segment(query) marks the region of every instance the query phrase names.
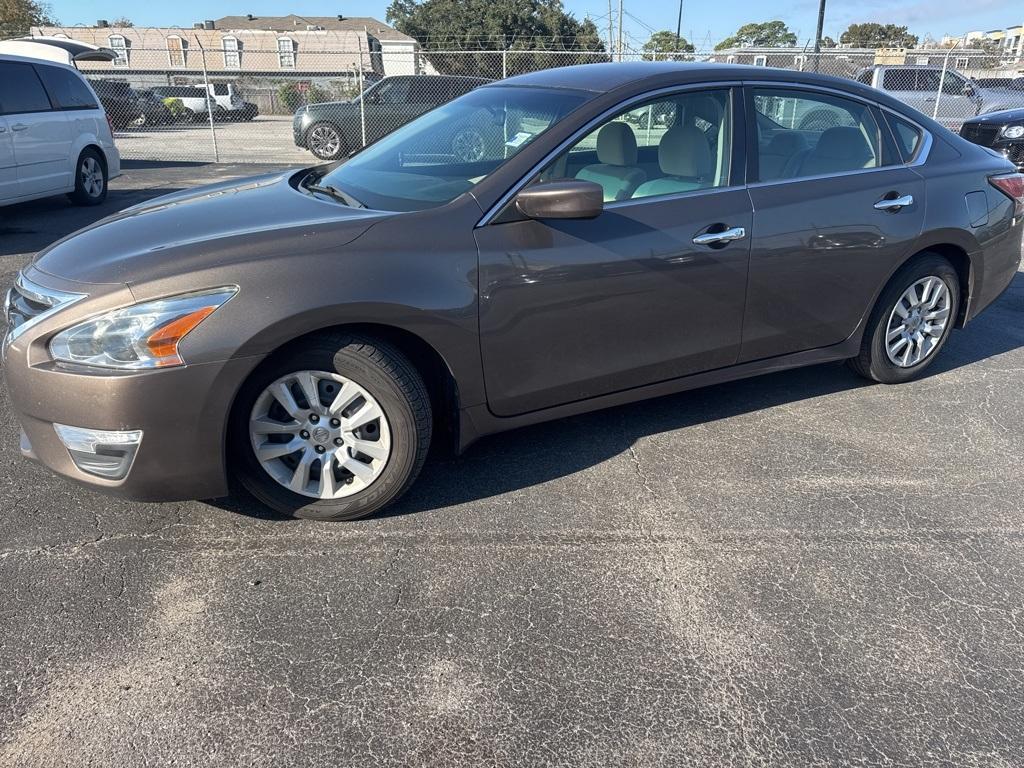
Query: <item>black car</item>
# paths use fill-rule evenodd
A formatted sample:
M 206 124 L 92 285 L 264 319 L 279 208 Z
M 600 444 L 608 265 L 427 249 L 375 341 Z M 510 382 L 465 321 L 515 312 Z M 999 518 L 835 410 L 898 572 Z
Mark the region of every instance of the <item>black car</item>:
M 137 126 L 144 126 L 168 124 L 174 121 L 173 115 L 168 107 L 164 104 L 163 100 L 150 89 L 139 89 L 135 91 L 138 99 L 139 113 L 133 124 Z
M 317 157 L 326 160 L 334 160 L 382 137 L 428 111 L 491 81 L 476 77 L 412 75 L 387 77 L 365 90 L 361 96 L 346 102 L 327 102 L 308 105 L 297 110 L 293 122 L 294 141 L 297 146 L 308 149 Z M 365 143 L 363 132 L 365 121 Z
M 962 137 L 976 144 L 991 148 L 1008 158 L 1019 168 L 1024 169 L 1024 109 L 1014 109 L 985 114 L 965 121 L 959 133 Z
M 123 128 L 135 122 L 142 112 L 139 97 L 127 82 L 107 80 L 90 79 L 89 83 L 95 92 L 112 124 L 116 128 Z

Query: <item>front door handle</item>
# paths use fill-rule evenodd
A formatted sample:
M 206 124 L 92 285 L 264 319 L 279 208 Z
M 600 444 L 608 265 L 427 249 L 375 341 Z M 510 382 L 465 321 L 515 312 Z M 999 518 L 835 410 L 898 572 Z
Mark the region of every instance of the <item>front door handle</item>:
M 894 212 L 898 211 L 904 207 L 910 206 L 914 203 L 914 199 L 912 195 L 904 195 L 891 198 L 882 199 L 874 204 L 875 210 Z
M 742 227 L 733 227 L 720 232 L 707 233 L 693 237 L 692 242 L 697 245 L 711 245 L 730 242 L 746 238 L 746 230 Z
M 6 132 L 6 126 L 0 125 L 0 133 L 2 133 Z
M 19 124 L 15 124 L 11 126 L 13 131 L 22 131 L 27 130 L 29 126 L 25 124 Z

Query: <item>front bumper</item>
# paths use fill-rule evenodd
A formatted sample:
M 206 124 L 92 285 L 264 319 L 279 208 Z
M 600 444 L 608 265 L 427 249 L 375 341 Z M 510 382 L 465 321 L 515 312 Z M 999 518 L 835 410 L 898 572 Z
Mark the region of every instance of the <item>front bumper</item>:
M 228 419 L 237 389 L 263 357 L 249 357 L 143 372 L 109 375 L 83 369 L 61 368 L 51 361 L 45 349 L 49 339 L 68 323 L 59 312 L 22 333 L 6 348 L 5 377 L 15 415 L 22 429 L 21 453 L 65 477 L 104 492 L 144 501 L 169 501 L 226 496 L 228 488 L 225 454 Z M 91 430 L 140 431 L 144 434 L 126 477 L 119 479 L 106 478 L 81 470 L 56 431 L 54 423 Z M 123 293 L 115 289 L 109 292 L 109 304 L 123 300 Z M 102 292 L 91 297 L 108 303 Z M 83 286 L 61 285 L 64 290 Z M 41 281 L 38 272 L 32 278 Z

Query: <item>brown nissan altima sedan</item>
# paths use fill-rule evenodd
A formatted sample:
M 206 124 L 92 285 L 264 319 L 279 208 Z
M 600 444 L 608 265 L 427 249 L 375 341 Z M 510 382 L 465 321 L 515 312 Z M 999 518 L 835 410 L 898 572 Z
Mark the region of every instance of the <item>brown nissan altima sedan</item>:
M 1024 180 L 1005 159 L 963 140 L 914 110 L 856 82 L 790 71 L 701 64 L 595 64 L 540 72 L 484 86 L 423 116 L 341 163 L 219 184 L 167 196 L 123 211 L 52 245 L 25 268 L 7 297 L 6 380 L 22 429 L 23 454 L 78 482 L 140 500 L 222 497 L 234 479 L 275 510 L 311 518 L 352 519 L 393 502 L 414 481 L 433 438 L 463 449 L 483 434 L 768 371 L 844 359 L 861 375 L 883 383 L 912 382 L 935 360 L 953 329 L 970 321 L 1004 291 L 1018 269 L 1024 225 Z

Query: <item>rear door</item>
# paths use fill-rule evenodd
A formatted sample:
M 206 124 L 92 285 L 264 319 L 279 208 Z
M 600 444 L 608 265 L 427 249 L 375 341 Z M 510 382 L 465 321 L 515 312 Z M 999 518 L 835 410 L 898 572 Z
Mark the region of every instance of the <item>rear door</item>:
M 71 149 L 71 132 L 66 115 L 52 104 L 34 66 L 27 63 L 7 61 L 0 63 L 0 112 L 6 117 L 13 144 L 13 150 L 18 169 L 19 194 L 24 195 L 69 189 L 73 172 L 69 156 Z
M 17 166 L 15 160 L 11 132 L 6 117 L 0 116 L 0 202 L 7 201 L 18 196 Z
M 911 168 L 904 165 L 878 109 L 865 101 L 807 87 L 747 87 L 747 105 L 757 116 L 828 113 L 836 118 L 832 126 L 818 120 L 802 125 L 775 122 L 774 132 L 792 131 L 791 156 L 760 167 L 759 151 L 752 152 L 749 190 L 754 212 L 753 236 L 740 362 L 745 362 L 839 344 L 856 331 L 888 276 L 910 253 L 924 225 L 925 191 L 923 179 Z M 751 142 L 753 148 L 763 149 L 761 142 Z

